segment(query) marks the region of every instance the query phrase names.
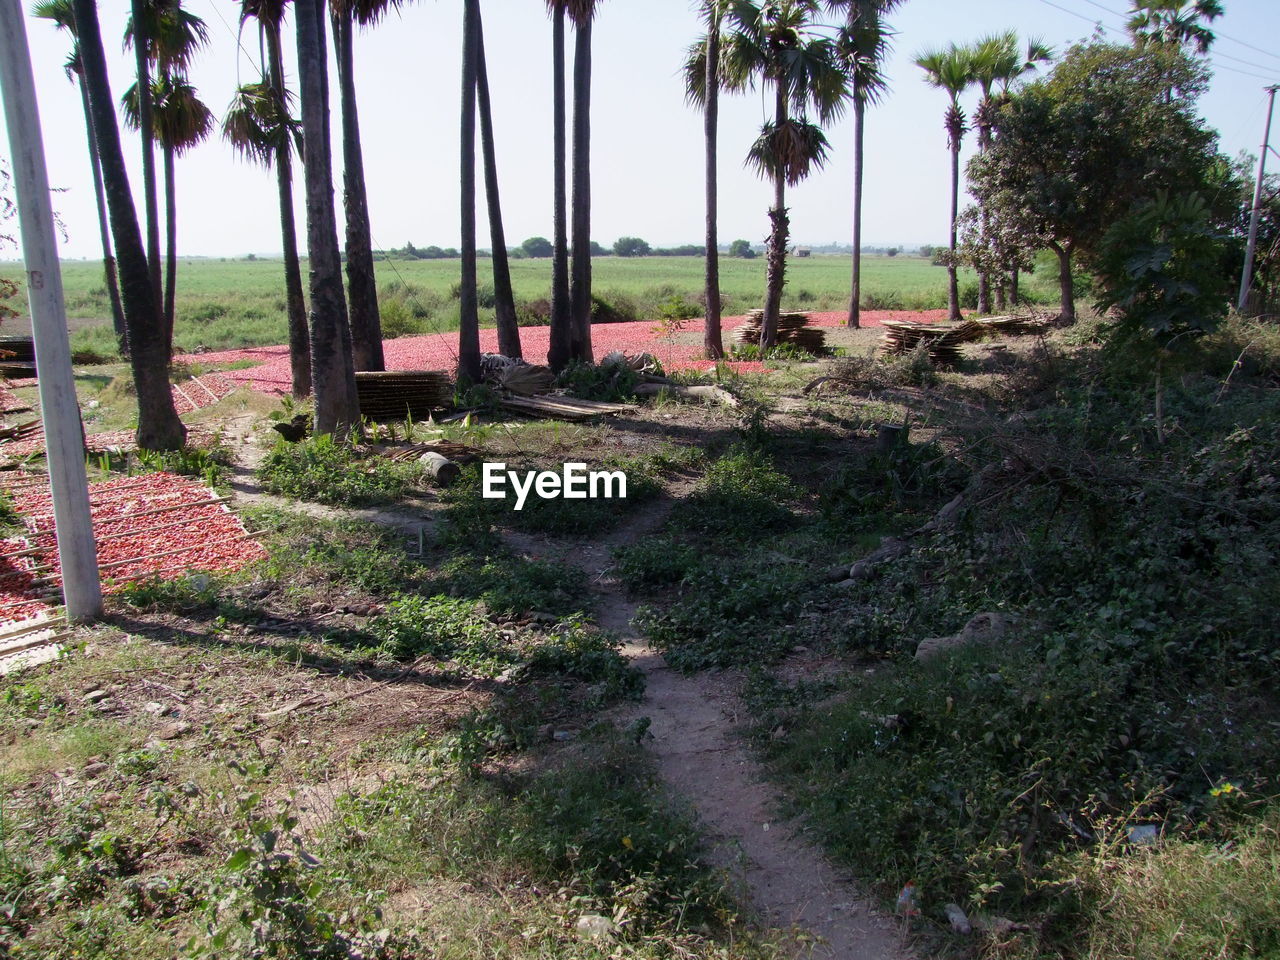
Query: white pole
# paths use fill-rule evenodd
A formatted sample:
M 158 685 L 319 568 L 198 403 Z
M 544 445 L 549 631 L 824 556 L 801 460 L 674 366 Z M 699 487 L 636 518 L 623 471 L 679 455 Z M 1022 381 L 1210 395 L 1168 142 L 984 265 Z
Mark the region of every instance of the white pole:
M 1237 310 L 1242 313 L 1245 309 L 1252 276 L 1261 208 L 1266 164 L 1276 93 L 1280 87 L 1272 86 L 1268 88 L 1269 104 L 1263 142 L 1259 160 L 1259 164 L 1251 214 L 1247 245 L 1237 306 Z
M 9 137 L 39 381 L 39 391 L 67 618 L 82 622 L 99 617 L 103 605 L 89 503 L 82 427 L 74 383 L 56 238 L 34 83 L 21 0 L 0 0 L 0 87 Z

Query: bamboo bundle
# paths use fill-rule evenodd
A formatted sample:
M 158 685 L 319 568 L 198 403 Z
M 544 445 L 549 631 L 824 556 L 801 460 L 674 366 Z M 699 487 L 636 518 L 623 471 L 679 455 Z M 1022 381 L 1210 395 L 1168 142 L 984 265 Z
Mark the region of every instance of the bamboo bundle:
M 913 321 L 887 319 L 883 321 L 885 331 L 881 345 L 885 353 L 900 354 L 912 351 L 919 343 L 925 343 L 931 360 L 938 365 L 953 366 L 960 360 L 960 345 L 977 340 L 984 334 L 984 328 L 980 322 L 967 320 L 957 324 L 926 324 Z
M 778 321 L 777 344 L 791 343 L 803 350 L 814 354 L 821 353 L 825 347 L 825 332 L 819 329 L 808 327 L 809 315 L 805 313 L 786 312 L 780 313 Z M 758 309 L 748 312 L 746 322 L 734 332 L 733 341 L 738 344 L 758 344 L 763 326 L 763 310 Z
M 453 383 L 445 373 L 437 371 L 381 371 L 377 372 L 357 372 L 355 376 L 358 400 L 361 416 L 374 421 L 413 420 L 426 419 L 435 410 L 451 405 L 453 396 Z
M 633 406 L 626 404 L 601 402 L 562 396 L 518 397 L 505 397 L 500 403 L 502 408 L 521 415 L 573 420 L 588 419 L 599 416 L 615 414 L 632 410 Z
M 1030 316 L 998 316 L 978 319 L 973 321 L 990 331 L 1013 336 L 1042 333 L 1051 326 L 1049 319 L 1044 317 Z

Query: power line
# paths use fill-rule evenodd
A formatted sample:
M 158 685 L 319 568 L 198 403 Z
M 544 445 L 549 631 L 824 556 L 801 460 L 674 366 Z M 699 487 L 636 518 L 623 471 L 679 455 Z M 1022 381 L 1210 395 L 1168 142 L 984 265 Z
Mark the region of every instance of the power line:
M 1280 54 L 1270 51 L 1216 30 L 1213 37 L 1235 43 L 1261 54 L 1280 60 Z M 1125 19 L 1125 15 L 1109 8 L 1095 0 L 1083 0 L 1091 5 L 1121 19 Z M 1241 62 L 1263 69 L 1273 69 L 1241 60 Z M 1219 52 L 1219 55 L 1235 60 L 1239 60 L 1239 58 Z

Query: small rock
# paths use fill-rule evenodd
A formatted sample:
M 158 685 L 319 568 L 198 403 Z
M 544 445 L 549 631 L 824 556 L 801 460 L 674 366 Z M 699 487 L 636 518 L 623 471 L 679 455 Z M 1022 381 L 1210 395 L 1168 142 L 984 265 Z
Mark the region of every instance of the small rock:
M 260 743 L 260 747 L 264 753 L 272 753 L 278 751 L 281 746 L 281 742 L 275 738 L 265 738 Z
M 616 929 L 615 924 L 608 918 L 598 914 L 588 914 L 580 917 L 574 926 L 579 933 L 592 938 L 602 938 L 611 937 Z
M 858 581 L 851 578 L 847 578 L 837 582 L 834 586 L 839 589 L 848 589 L 856 585 Z
M 165 705 L 159 702 L 154 701 L 144 704 L 143 709 L 146 712 L 158 716 L 164 714 L 166 711 Z
M 560 742 L 565 742 L 574 739 L 575 734 L 570 731 L 558 730 L 553 732 L 552 737 L 553 741 Z
M 160 740 L 172 740 L 181 736 L 191 730 L 192 726 L 189 722 L 183 721 L 177 721 L 164 724 L 157 730 L 156 735 Z
M 84 695 L 83 700 L 87 703 L 97 703 L 108 698 L 108 693 L 104 690 L 100 688 L 96 688 Z
M 321 614 L 327 612 L 329 609 L 329 605 L 323 601 L 314 601 L 310 606 L 310 612 L 313 614 Z
M 963 935 L 968 935 L 972 933 L 972 927 L 969 920 L 963 910 L 956 903 L 949 903 L 944 906 L 944 911 L 953 932 Z
M 1003 639 L 1009 632 L 1015 622 L 1011 616 L 997 612 L 984 612 L 972 617 L 960 632 L 950 636 L 927 638 L 918 643 L 915 655 L 917 660 L 927 660 L 943 652 L 972 644 L 990 643 Z
M 83 769 L 82 774 L 89 779 L 94 779 L 104 773 L 109 769 L 107 764 L 100 762 L 88 763 Z
M 1138 846 L 1154 845 L 1159 839 L 1160 829 L 1159 825 L 1153 824 L 1131 825 L 1126 832 L 1129 842 Z
M 849 575 L 850 566 L 841 564 L 828 568 L 825 574 L 827 580 L 831 582 L 837 582 L 846 579 Z

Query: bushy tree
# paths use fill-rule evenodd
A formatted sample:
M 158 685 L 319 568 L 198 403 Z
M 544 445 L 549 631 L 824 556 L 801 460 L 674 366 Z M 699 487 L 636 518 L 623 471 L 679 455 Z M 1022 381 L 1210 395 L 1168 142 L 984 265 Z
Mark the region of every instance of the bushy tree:
M 734 240 L 729 246 L 728 251 L 728 256 L 733 257 L 747 259 L 755 258 L 756 254 L 749 241 L 742 239 Z
M 999 221 L 995 228 L 1027 249 L 1050 248 L 1058 258 L 1062 317 L 1075 319 L 1072 270 L 1076 257 L 1092 258 L 1110 227 L 1163 190 L 1172 193 L 1195 191 L 1204 186 L 1216 163 L 1216 135 L 1197 117 L 1196 102 L 1208 83 L 1205 68 L 1175 50 L 1157 47 L 1137 48 L 1093 41 L 1073 47 L 1048 78 L 1029 85 L 1006 101 L 995 114 L 991 148 L 970 162 L 970 190 L 988 215 Z
M 619 257 L 629 257 L 648 256 L 651 252 L 651 246 L 642 239 L 634 237 L 621 237 L 615 243 L 613 247 L 614 254 Z
M 526 258 L 550 258 L 554 251 L 552 243 L 545 237 L 538 236 L 525 239 L 520 248 Z

